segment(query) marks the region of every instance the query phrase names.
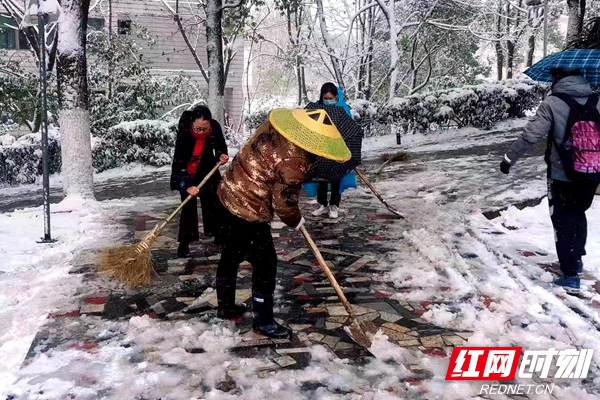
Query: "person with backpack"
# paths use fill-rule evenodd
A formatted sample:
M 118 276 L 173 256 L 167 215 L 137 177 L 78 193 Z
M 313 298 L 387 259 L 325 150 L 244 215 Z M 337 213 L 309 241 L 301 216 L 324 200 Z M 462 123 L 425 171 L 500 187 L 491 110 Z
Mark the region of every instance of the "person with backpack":
M 548 196 L 551 218 L 555 233 L 556 248 L 562 274 L 554 283 L 569 292 L 576 292 L 580 290 L 580 279 L 578 275 L 583 273 L 583 260 L 587 236 L 587 222 L 585 213 L 591 205 L 600 180 L 600 114 L 599 95 L 593 93 L 591 86 L 578 70 L 552 69 L 551 73 L 553 78 L 552 94 L 543 101 L 537 111 L 536 115 L 524 128 L 523 133 L 504 156 L 499 169 L 507 175 L 511 166 L 534 144 L 543 138 L 547 138 L 548 143 L 545 159 L 548 166 Z

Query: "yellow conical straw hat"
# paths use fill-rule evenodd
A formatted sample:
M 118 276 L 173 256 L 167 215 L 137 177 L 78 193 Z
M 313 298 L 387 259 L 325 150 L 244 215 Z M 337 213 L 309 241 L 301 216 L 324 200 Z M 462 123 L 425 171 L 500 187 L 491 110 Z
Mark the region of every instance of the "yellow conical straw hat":
M 342 137 L 325 110 L 283 109 L 276 109 L 271 111 L 269 117 L 269 121 L 276 130 L 283 136 L 291 142 L 305 150 L 316 155 L 339 162 L 343 162 L 347 161 L 351 158 L 351 154 Z

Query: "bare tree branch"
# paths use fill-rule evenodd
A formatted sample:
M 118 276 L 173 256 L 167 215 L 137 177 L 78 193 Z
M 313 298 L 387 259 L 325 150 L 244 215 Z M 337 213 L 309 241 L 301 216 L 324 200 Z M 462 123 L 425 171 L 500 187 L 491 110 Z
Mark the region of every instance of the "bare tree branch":
M 427 49 L 426 43 L 425 45 L 424 43 L 424 48 L 427 53 L 427 58 L 429 67 L 428 72 L 428 73 L 425 79 L 420 85 L 416 87 L 411 90 L 410 94 L 413 94 L 419 91 L 426 86 L 429 82 L 431 78 L 433 69 L 432 66 L 431 58 L 431 54 Z
M 202 75 L 208 84 L 209 78 L 207 72 L 198 56 L 196 49 L 191 43 L 183 25 L 180 16 L 173 9 L 165 0 L 161 0 L 161 2 L 173 16 L 174 19 L 177 24 L 179 32 L 181 33 L 184 40 L 187 46 L 202 74 Z

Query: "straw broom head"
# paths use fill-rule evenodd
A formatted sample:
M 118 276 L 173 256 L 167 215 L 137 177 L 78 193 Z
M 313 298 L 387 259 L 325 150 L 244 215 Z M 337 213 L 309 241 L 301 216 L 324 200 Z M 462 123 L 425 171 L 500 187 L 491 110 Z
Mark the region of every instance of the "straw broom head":
M 152 282 L 152 278 L 155 273 L 150 251 L 154 242 L 160 233 L 155 228 L 143 241 L 136 245 L 121 246 L 116 248 L 110 249 L 100 254 L 99 259 L 100 268 L 114 276 L 114 277 L 132 287 L 136 287 L 148 285 Z
M 156 226 L 144 240 L 136 245 L 123 246 L 108 250 L 100 254 L 99 261 L 101 269 L 110 273 L 119 280 L 133 287 L 148 285 L 152 282 L 152 277 L 155 273 L 151 257 L 151 249 L 156 239 L 162 232 L 166 226 L 192 197 L 190 194 L 171 215 L 160 224 Z M 199 190 L 218 169 L 222 165 L 227 162 L 228 156 L 222 155 L 219 161 L 196 188 Z
M 400 152 L 389 154 L 391 153 L 386 153 L 381 156 L 382 161 L 396 162 L 399 161 L 408 161 L 410 158 L 410 153 L 406 151 L 398 151 Z

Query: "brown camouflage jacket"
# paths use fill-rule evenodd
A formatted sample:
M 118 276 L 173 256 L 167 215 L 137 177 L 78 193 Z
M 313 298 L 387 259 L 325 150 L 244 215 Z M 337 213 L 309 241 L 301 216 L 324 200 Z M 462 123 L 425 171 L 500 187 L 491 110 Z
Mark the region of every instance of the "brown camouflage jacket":
M 218 190 L 219 197 L 224 206 L 233 214 L 250 222 L 271 222 L 275 212 L 284 223 L 291 227 L 295 227 L 299 224 L 302 217 L 298 204 L 301 187 L 311 163 L 311 158 L 309 153 L 287 140 L 274 129 L 269 122 L 264 122 L 235 157 L 222 180 Z

